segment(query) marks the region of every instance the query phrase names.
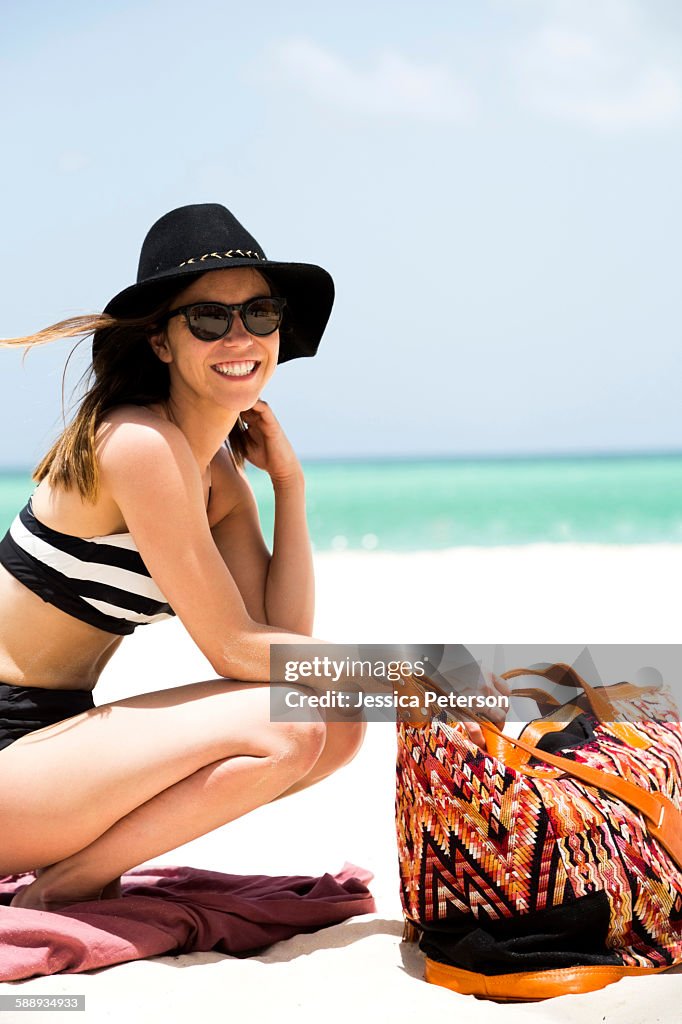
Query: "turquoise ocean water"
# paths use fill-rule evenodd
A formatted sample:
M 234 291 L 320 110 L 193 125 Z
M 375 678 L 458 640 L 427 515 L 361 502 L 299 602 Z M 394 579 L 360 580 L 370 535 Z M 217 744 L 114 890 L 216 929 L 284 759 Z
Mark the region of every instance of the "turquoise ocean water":
M 400 459 L 305 462 L 309 527 L 315 550 L 356 550 L 401 551 L 445 548 L 463 545 L 492 546 L 542 542 L 638 543 L 682 543 L 682 454 L 659 455 L 476 459 Z M 33 489 L 29 472 L 0 472 L 0 528 L 3 532 Z M 271 540 L 273 513 L 272 491 L 268 477 L 249 466 L 249 473 L 259 505 L 266 539 Z

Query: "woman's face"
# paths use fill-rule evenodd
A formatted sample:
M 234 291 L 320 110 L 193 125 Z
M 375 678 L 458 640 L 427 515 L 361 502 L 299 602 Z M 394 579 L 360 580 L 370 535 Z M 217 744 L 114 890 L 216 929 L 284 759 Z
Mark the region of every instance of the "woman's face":
M 276 368 L 279 349 L 279 331 L 263 337 L 251 334 L 245 327 L 239 314 L 234 311 L 230 331 L 222 338 L 212 342 L 206 342 L 196 338 L 189 328 L 185 316 L 180 314 L 168 320 L 165 331 L 149 339 L 156 354 L 169 365 L 172 389 L 189 389 L 200 396 L 210 397 L 226 409 L 243 411 L 253 406 Z M 270 295 L 272 290 L 259 272 L 251 268 L 236 268 L 210 271 L 196 279 L 175 297 L 171 309 L 197 302 L 241 303 L 253 298 Z

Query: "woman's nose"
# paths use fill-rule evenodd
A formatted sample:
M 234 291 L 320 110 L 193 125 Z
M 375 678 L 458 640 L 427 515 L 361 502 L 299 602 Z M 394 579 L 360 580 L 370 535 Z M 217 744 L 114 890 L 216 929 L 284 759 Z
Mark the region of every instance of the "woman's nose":
M 241 311 L 234 310 L 229 330 L 222 340 L 229 342 L 241 341 L 250 341 L 252 336 L 244 324 Z

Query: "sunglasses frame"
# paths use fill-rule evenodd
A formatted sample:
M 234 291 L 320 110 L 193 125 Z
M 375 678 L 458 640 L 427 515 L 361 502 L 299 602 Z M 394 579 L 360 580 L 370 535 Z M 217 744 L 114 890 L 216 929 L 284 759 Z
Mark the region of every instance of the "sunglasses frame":
M 187 326 L 194 338 L 205 343 L 211 343 L 225 337 L 229 332 L 233 324 L 235 311 L 239 313 L 243 325 L 248 332 L 256 337 L 268 337 L 281 326 L 284 309 L 286 305 L 286 299 L 278 296 L 256 296 L 241 303 L 229 304 L 210 300 L 196 301 L 169 311 L 163 318 L 164 323 L 174 316 L 184 314 Z M 192 329 L 190 322 L 189 311 L 200 306 L 207 306 L 216 307 L 226 312 L 227 322 L 225 331 L 217 337 L 209 339 L 199 338 Z M 264 299 L 269 299 L 279 304 L 279 323 L 271 330 L 265 333 L 258 334 L 250 330 L 244 319 L 244 314 L 247 306 Z

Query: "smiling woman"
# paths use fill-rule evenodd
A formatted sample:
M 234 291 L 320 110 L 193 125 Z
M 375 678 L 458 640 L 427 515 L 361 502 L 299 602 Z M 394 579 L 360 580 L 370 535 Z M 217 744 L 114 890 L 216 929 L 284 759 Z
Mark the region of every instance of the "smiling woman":
M 153 225 L 143 244 L 136 283 L 114 297 L 101 315 L 78 317 L 3 344 L 28 345 L 93 333 L 92 376 L 78 412 L 33 473 L 37 486 L 0 545 L 0 770 L 15 782 L 0 793 L 3 834 L 0 874 L 41 869 L 37 879 L 14 896 L 13 906 L 51 909 L 80 900 L 117 895 L 120 873 L 210 831 L 260 805 L 325 778 L 355 755 L 364 735 L 364 721 L 270 722 L 269 645 L 311 641 L 314 586 L 302 467 L 273 412 L 259 395 L 281 361 L 316 354 L 335 295 L 329 274 L 315 265 L 267 261 L 261 247 L 227 209 L 211 203 L 172 210 Z M 124 637 L 140 625 L 177 615 L 215 670 L 216 678 L 95 706 L 92 693 L 103 668 Z M 265 546 L 254 496 L 243 470 L 245 458 L 269 474 L 276 496 L 273 552 Z
M 213 394 L 213 401 L 222 407 L 234 409 L 238 421 L 241 412 L 253 408 L 263 387 L 274 373 L 279 353 L 279 329 L 284 305 L 283 298 L 270 296 L 268 283 L 256 269 L 244 267 L 230 270 L 215 270 L 193 282 L 174 300 L 172 308 L 159 318 L 158 329 L 150 330 L 149 339 L 152 350 L 160 361 L 166 364 L 177 385 L 174 401 L 178 401 L 177 392 L 192 386 L 201 388 L 204 381 L 214 388 L 218 379 L 223 379 Z M 245 296 L 241 302 L 227 302 L 228 297 Z

